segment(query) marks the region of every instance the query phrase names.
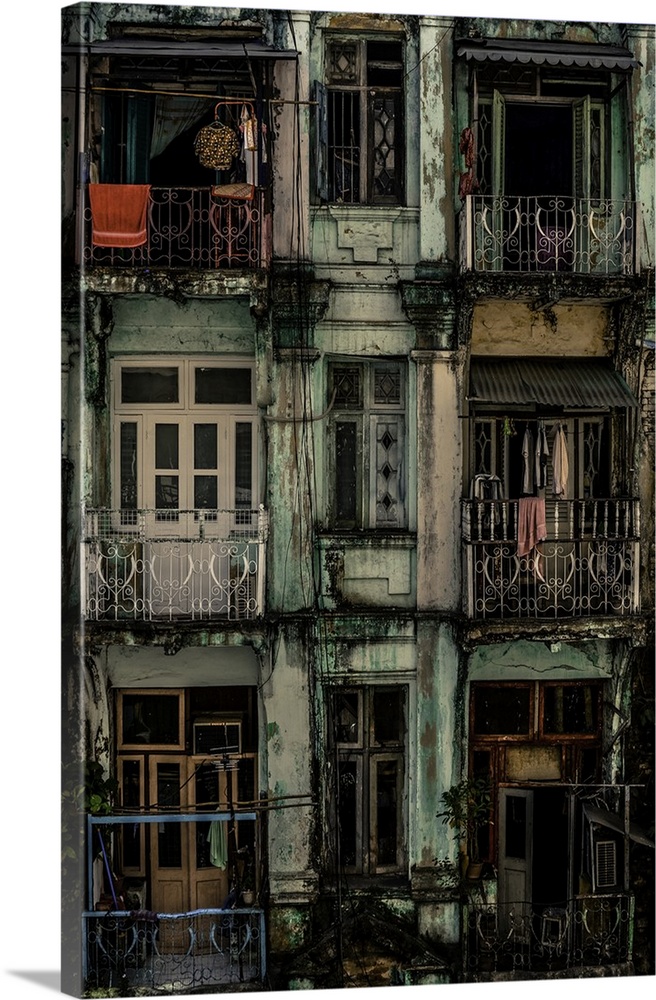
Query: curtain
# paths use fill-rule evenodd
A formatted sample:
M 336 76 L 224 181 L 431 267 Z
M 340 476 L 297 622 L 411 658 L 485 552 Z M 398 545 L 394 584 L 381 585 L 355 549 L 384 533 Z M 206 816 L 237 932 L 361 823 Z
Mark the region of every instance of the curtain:
M 206 99 L 182 96 L 173 96 L 167 97 L 156 94 L 155 111 L 155 118 L 151 142 L 150 157 L 152 159 L 162 153 L 172 141 L 204 116 L 216 99 L 210 96 Z

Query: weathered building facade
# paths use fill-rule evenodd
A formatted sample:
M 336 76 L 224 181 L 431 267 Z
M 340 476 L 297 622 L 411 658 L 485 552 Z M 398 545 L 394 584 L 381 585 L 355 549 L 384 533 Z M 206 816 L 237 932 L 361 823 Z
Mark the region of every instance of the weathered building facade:
M 81 978 L 100 985 L 199 987 L 265 981 L 277 988 L 456 981 L 654 971 L 635 962 L 633 941 L 651 936 L 635 887 L 649 897 L 654 833 L 646 830 L 654 777 L 635 707 L 653 704 L 653 648 L 654 36 L 647 26 L 82 3 L 63 12 L 65 710 L 74 720 L 67 757 L 101 764 L 105 778 L 86 830 Z M 449 795 L 483 788 L 482 819 L 469 839 L 440 818 Z M 458 847 L 483 862 L 482 879 L 468 878 Z

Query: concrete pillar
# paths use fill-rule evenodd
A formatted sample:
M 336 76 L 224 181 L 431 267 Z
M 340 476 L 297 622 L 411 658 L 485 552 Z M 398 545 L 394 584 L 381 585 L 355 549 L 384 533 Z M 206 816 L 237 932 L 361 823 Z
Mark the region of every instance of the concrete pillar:
M 310 11 L 289 11 L 294 30 L 288 32 L 286 43 L 290 48 L 295 47 L 299 53 L 298 60 L 279 60 L 275 67 L 274 83 L 284 103 L 273 105 L 272 119 L 274 130 L 273 152 L 272 156 L 274 212 L 273 243 L 274 259 L 287 260 L 307 259 L 309 252 L 310 225 L 309 220 L 309 171 L 310 159 L 309 138 L 311 109 L 310 104 L 309 58 L 310 48 Z
M 455 246 L 452 221 L 453 217 L 453 130 L 451 118 L 451 77 L 452 21 L 445 18 L 425 16 L 420 19 L 419 38 L 419 61 L 418 71 L 420 75 L 419 97 L 420 145 L 419 178 L 420 212 L 420 261 L 454 260 Z
M 417 442 L 417 610 L 457 611 L 460 606 L 461 581 L 460 504 L 462 473 L 461 421 L 456 418 L 460 408 L 460 392 L 461 362 L 458 352 L 415 351 L 410 355 L 417 365 L 417 410 L 419 417 Z

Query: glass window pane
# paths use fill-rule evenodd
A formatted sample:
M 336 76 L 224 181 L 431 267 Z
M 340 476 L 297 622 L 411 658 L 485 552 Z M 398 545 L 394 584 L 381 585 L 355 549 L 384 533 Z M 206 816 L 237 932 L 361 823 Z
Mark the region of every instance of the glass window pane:
M 597 732 L 598 712 L 597 689 L 590 685 L 579 685 L 569 686 L 549 685 L 544 687 L 544 733 L 583 734 Z
M 237 794 L 239 802 L 244 803 L 250 803 L 254 802 L 256 797 L 255 790 L 255 758 L 240 758 L 238 764 L 238 782 Z
M 124 760 L 122 763 L 122 805 L 126 808 L 136 808 L 141 807 L 140 762 L 135 760 Z
M 252 423 L 241 422 L 236 424 L 235 431 L 235 507 L 249 509 L 252 505 Z
M 501 685 L 497 687 L 475 686 L 474 693 L 475 734 L 480 735 L 516 735 L 529 733 L 530 719 L 530 705 L 532 688 L 522 688 Z
M 199 509 L 209 508 L 216 509 L 218 506 L 217 476 L 194 476 L 194 508 Z
M 339 692 L 334 695 L 333 705 L 334 713 L 334 738 L 337 743 L 352 743 L 356 744 L 360 742 L 359 721 L 359 694 L 355 692 Z
M 332 377 L 332 395 L 334 395 L 334 407 L 339 408 L 362 408 L 362 382 L 360 368 L 333 368 Z
M 137 508 L 137 423 L 120 423 L 120 503 L 122 509 L 133 510 Z
M 179 480 L 177 476 L 158 476 L 156 478 L 156 507 L 159 509 L 177 509 L 179 505 Z
M 376 688 L 373 697 L 374 741 L 379 744 L 399 743 L 403 740 L 404 728 L 404 691 L 397 688 Z
M 377 761 L 376 766 L 376 821 L 377 865 L 395 865 L 397 860 L 398 815 L 397 789 L 398 761 Z
M 121 403 L 177 403 L 179 399 L 178 380 L 178 367 L 145 367 L 143 368 L 122 368 L 121 373 Z
M 140 694 L 132 695 L 124 694 L 122 701 L 122 737 L 125 744 L 180 745 L 179 723 L 179 695 L 146 695 Z
M 178 424 L 156 424 L 155 459 L 155 466 L 159 469 L 179 469 L 178 427 Z
M 401 370 L 397 367 L 394 368 L 387 366 L 382 368 L 374 368 L 374 403 L 378 405 L 398 405 L 401 401 Z
M 252 373 L 250 368 L 221 368 L 195 368 L 195 403 L 200 404 L 239 404 L 250 405 L 252 401 Z
M 157 804 L 160 810 L 174 809 L 180 806 L 180 793 L 181 786 L 180 765 L 175 763 L 157 763 Z M 158 863 L 160 867 L 176 868 L 181 867 L 182 861 L 181 838 L 181 825 L 176 822 L 158 824 Z
M 217 459 L 217 424 L 194 424 L 194 467 L 197 469 L 216 469 L 218 464 Z
M 335 432 L 336 458 L 336 519 L 338 523 L 355 523 L 357 504 L 356 498 L 357 478 L 357 431 L 356 424 L 351 422 L 337 422 Z
M 355 761 L 339 761 L 338 768 L 339 792 L 339 807 L 338 814 L 341 867 L 355 867 L 357 859 L 357 825 L 358 805 L 357 766 Z

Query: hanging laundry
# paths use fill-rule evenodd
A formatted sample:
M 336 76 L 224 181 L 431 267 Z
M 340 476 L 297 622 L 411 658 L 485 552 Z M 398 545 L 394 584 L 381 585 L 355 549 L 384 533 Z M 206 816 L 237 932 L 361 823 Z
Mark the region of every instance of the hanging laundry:
M 545 540 L 547 536 L 546 521 L 546 508 L 544 498 L 530 497 L 519 498 L 518 505 L 517 546 L 517 555 L 521 557 L 529 554 L 537 545 L 541 541 Z
M 533 435 L 527 422 L 522 448 L 523 470 L 522 491 L 525 494 L 533 494 Z
M 212 865 L 223 870 L 227 867 L 228 857 L 228 852 L 226 828 L 227 825 L 225 821 L 216 820 L 211 822 L 207 838 L 210 849 L 210 861 Z
M 201 128 L 194 141 L 194 149 L 201 165 L 208 168 L 218 170 L 225 170 L 229 169 L 235 156 L 239 155 L 240 147 L 238 139 L 233 129 L 217 120 Z
M 549 449 L 546 431 L 543 420 L 538 421 L 535 452 L 535 482 L 538 489 L 545 489 L 547 476 L 546 474 L 547 462 L 549 455 Z
M 559 422 L 555 435 L 553 447 L 553 484 L 552 489 L 554 496 L 565 498 L 567 494 L 568 472 L 569 474 L 567 447 L 567 441 L 563 425 Z
M 134 248 L 147 243 L 147 211 L 151 185 L 110 184 L 89 184 L 89 196 L 92 220 L 92 242 L 94 246 L 117 248 Z

